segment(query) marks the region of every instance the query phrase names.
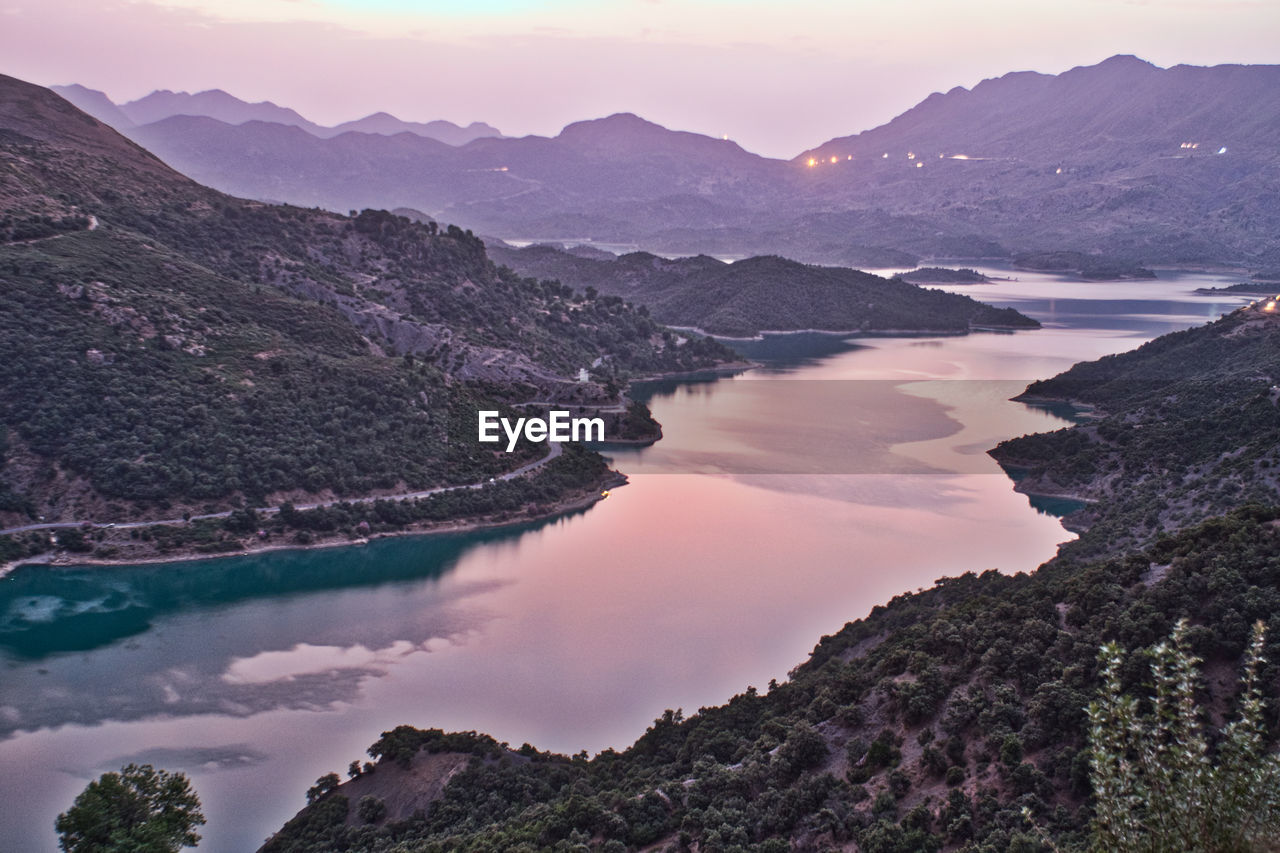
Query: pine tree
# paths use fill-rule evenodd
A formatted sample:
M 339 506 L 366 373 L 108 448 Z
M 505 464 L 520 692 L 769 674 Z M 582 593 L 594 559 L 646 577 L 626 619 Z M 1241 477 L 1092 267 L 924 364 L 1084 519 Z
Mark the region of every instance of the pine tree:
M 1264 663 L 1265 628 L 1257 622 L 1245 658 L 1236 720 L 1223 727 L 1218 748 L 1212 754 L 1201 711 L 1196 699 L 1200 660 L 1187 649 L 1187 625 L 1184 619 L 1176 625 L 1169 640 L 1149 649 L 1154 689 L 1149 710 L 1143 710 L 1138 699 L 1121 693 L 1120 673 L 1125 652 L 1114 642 L 1103 645 L 1099 657 L 1103 682 L 1099 699 L 1089 705 L 1091 778 L 1096 803 L 1092 845 L 1095 850 L 1152 853 L 1226 853 L 1277 849 L 1280 844 L 1280 755 L 1267 751 L 1259 671 Z

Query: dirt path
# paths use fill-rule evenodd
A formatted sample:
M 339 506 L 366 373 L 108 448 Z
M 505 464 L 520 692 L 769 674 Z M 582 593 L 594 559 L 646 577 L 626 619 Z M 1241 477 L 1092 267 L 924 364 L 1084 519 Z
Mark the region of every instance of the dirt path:
M 308 510 L 345 503 L 355 504 L 368 503 L 380 500 L 395 501 L 427 497 L 435 494 L 462 489 L 477 489 L 494 482 L 511 480 L 537 469 L 559 457 L 563 451 L 561 443 L 549 443 L 550 450 L 544 457 L 499 476 L 475 483 L 452 486 L 443 486 L 420 491 L 327 501 L 294 506 L 298 510 Z M 102 524 L 90 521 L 74 521 L 31 524 L 0 530 L 0 535 L 5 535 L 40 530 L 78 528 L 86 524 L 113 529 L 124 529 L 141 528 L 156 525 L 173 525 L 202 520 L 230 517 L 231 511 L 215 513 L 192 516 L 188 519 L 179 518 Z M 260 516 L 271 515 L 279 512 L 280 506 L 254 509 Z

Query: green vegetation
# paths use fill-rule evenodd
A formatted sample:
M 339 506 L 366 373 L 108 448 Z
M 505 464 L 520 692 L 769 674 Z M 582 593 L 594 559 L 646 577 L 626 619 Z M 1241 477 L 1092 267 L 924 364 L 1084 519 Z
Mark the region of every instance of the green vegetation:
M 914 283 L 927 284 L 974 284 L 988 282 L 988 277 L 970 268 L 955 269 L 934 267 L 923 267 L 905 273 L 900 276 L 903 280 Z
M 1275 614 L 1280 613 L 1280 510 L 1249 507 L 1162 540 L 1145 551 L 1087 562 L 1065 555 L 1032 575 L 967 574 L 899 598 L 819 642 L 809 660 L 765 694 L 752 688 L 719 707 L 702 709 L 689 718 L 669 710 L 629 749 L 588 759 L 498 747 L 483 736 L 396 729 L 373 746 L 370 756 L 403 763 L 420 749 L 475 756 L 425 815 L 396 815 L 379 825 L 346 827 L 342 788 L 321 799 L 278 834 L 266 850 L 432 851 L 436 850 L 633 849 L 660 842 L 674 849 L 781 850 L 791 843 L 813 850 L 855 843 L 865 850 L 1044 850 L 1044 832 L 1063 850 L 1090 844 L 1090 722 L 1084 708 L 1106 682 L 1096 652 L 1108 640 L 1133 649 L 1153 644 L 1189 614 L 1196 623 L 1185 631 L 1186 647 L 1215 666 L 1235 666 L 1254 641 L 1250 625 L 1261 619 L 1271 625 L 1265 658 L 1276 660 Z M 1123 692 L 1141 688 L 1146 669 L 1135 659 L 1116 669 Z M 1275 666 L 1259 663 L 1257 684 L 1273 696 Z M 1208 684 L 1214 703 L 1231 702 L 1220 683 Z
M 1265 624 L 1255 623 L 1247 652 L 1238 704 L 1239 718 L 1223 727 L 1216 748 L 1211 751 L 1199 698 L 1198 658 L 1189 650 L 1188 625 L 1184 619 L 1176 624 L 1170 639 L 1149 650 L 1155 691 L 1145 714 L 1136 698 L 1122 694 L 1123 651 L 1115 641 L 1104 646 L 1101 653 L 1102 683 L 1099 699 L 1089 706 L 1091 779 L 1097 802 L 1092 846 L 1100 850 L 1206 853 L 1271 849 L 1280 834 L 1280 755 L 1265 751 L 1266 727 L 1260 679 L 1264 661 Z
M 1198 288 L 1196 292 L 1208 294 L 1249 295 L 1259 295 L 1274 296 L 1278 288 L 1276 280 L 1268 276 L 1263 280 L 1248 282 L 1243 282 L 1223 287 Z
M 1207 325 L 1164 336 L 1133 351 L 1077 365 L 1057 377 L 1028 386 L 1025 399 L 1060 399 L 1090 404 L 1098 409 L 1094 420 L 1066 429 L 1009 440 L 991 452 L 999 462 L 1020 472 L 1020 487 L 1031 493 L 1077 495 L 1099 501 L 1069 518 L 1092 535 L 1070 547 L 1105 553 L 1148 542 L 1161 531 L 1175 530 L 1249 502 L 1280 503 L 1280 432 L 1275 385 L 1280 377 L 1280 321 L 1266 312 L 1243 309 Z
M 198 797 L 184 774 L 155 769 L 150 765 L 129 764 L 118 773 L 108 772 L 87 786 L 68 811 L 59 815 L 56 822 L 60 848 L 67 853 L 174 853 L 184 847 L 195 847 L 201 838 L 195 828 L 205 823 Z
M 387 851 L 641 849 L 755 851 L 849 847 L 872 851 L 1080 850 L 1113 843 L 1089 831 L 1120 832 L 1138 817 L 1144 825 L 1203 788 L 1155 795 L 1173 738 L 1203 737 L 1207 750 L 1191 747 L 1201 781 L 1216 791 L 1221 811 L 1188 809 L 1178 818 L 1208 839 L 1202 849 L 1221 849 L 1209 835 L 1230 832 L 1242 843 L 1270 829 L 1272 788 L 1259 800 L 1232 800 L 1242 778 L 1270 786 L 1274 717 L 1259 725 L 1262 699 L 1275 708 L 1280 600 L 1280 498 L 1275 488 L 1280 323 L 1264 311 L 1241 311 L 1206 327 L 1166 336 L 1131 353 L 1081 365 L 1028 389 L 1028 396 L 1091 403 L 1100 416 L 1070 429 L 1008 442 L 993 452 L 1006 464 L 1026 466 L 1023 482 L 1094 495 L 1082 536 L 1032 575 L 966 574 L 899 597 L 823 640 L 785 683 L 745 691 L 720 707 L 666 712 L 631 748 L 587 759 L 485 745 L 482 754 L 428 734 L 422 744 L 471 756 L 430 809 L 347 828 L 341 786 L 303 812 L 273 840 L 271 850 Z M 1149 647 L 1173 631 L 1176 640 L 1158 653 L 1154 718 L 1144 703 L 1118 698 L 1148 692 L 1149 670 L 1138 657 L 1118 658 L 1115 650 Z M 1197 708 L 1236 709 L 1239 721 L 1211 739 L 1189 721 L 1192 696 Z M 1237 694 L 1222 677 L 1195 684 L 1191 655 L 1217 673 L 1245 664 L 1245 684 Z M 415 747 L 415 737 L 399 729 L 397 761 Z M 1106 740 L 1120 716 L 1131 740 Z M 1248 826 L 1232 817 L 1247 814 L 1261 822 Z M 1266 624 L 1265 640 L 1251 625 Z
M 964 296 L 916 287 L 901 279 L 886 279 L 852 269 L 806 265 L 775 256 L 755 257 L 727 264 L 706 256 L 670 260 L 640 251 L 613 259 L 588 257 L 540 245 L 519 250 L 495 249 L 495 259 L 527 274 L 556 279 L 578 288 L 591 288 L 645 305 L 660 322 L 699 328 L 718 335 L 749 336 L 768 330 L 816 330 L 847 331 L 904 330 L 966 332 L 973 325 L 1036 329 L 1039 323 L 1011 309 L 997 309 Z
M 1014 265 L 1020 268 L 1039 271 L 1073 273 L 1087 280 L 1155 279 L 1155 273 L 1133 261 L 1073 251 L 1052 251 L 1018 254 L 1013 257 Z
M 584 295 L 495 268 L 472 233 L 371 210 L 345 217 L 321 211 L 244 202 L 198 186 L 46 91 L 4 77 L 0 82 L 0 191 L 6 212 L 0 232 L 0 387 L 0 462 L 20 457 L 23 465 L 0 465 L 0 514 L 65 518 L 87 502 L 114 520 L 241 506 L 306 494 L 353 495 L 483 481 L 539 455 L 534 447 L 510 457 L 475 442 L 475 410 L 570 393 L 608 403 L 631 376 L 711 367 L 735 356 L 703 337 L 676 346 L 672 333 L 619 298 Z M 592 364 L 593 384 L 577 385 L 577 370 Z

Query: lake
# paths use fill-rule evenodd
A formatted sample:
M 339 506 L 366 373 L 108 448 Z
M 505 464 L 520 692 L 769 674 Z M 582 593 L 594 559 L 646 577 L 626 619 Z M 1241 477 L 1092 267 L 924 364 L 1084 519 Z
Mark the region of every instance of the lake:
M 398 724 L 486 731 L 504 741 L 566 752 L 626 747 L 666 708 L 698 709 L 786 675 L 822 637 L 895 595 L 968 570 L 1032 571 L 1070 537 L 1044 503 L 1033 507 L 984 452 L 1003 438 L 1067 425 L 1067 414 L 1009 402 L 1029 381 L 1216 317 L 1247 300 L 1192 294 L 1191 290 L 1235 281 L 1220 275 L 1167 273 L 1150 282 L 1076 283 L 1052 275 L 986 270 L 1020 279 L 952 289 L 1035 316 L 1043 330 L 950 337 L 865 337 L 783 336 L 736 344 L 765 367 L 716 381 L 658 382 L 636 387 L 664 427 L 665 438 L 653 447 L 608 451 L 631 482 L 591 508 L 543 523 L 467 534 L 383 539 L 359 546 L 124 568 L 24 567 L 0 581 L 0 695 L 0 836 L 5 850 L 55 850 L 54 820 L 90 779 L 130 760 L 190 774 L 206 808 L 203 851 L 251 851 L 303 804 L 305 790 L 323 773 L 342 770 L 384 731 Z

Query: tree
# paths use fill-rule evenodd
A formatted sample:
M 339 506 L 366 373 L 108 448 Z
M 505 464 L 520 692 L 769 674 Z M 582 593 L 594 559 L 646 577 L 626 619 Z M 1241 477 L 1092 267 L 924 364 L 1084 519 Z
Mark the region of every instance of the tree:
M 77 797 L 70 809 L 58 816 L 55 826 L 59 834 L 60 848 L 67 853 L 174 853 L 184 846 L 195 846 L 201 840 L 194 828 L 206 822 L 197 795 L 184 774 L 157 770 L 148 764 L 141 765 L 129 764 L 118 773 L 108 772 L 89 784 Z
M 1238 718 L 1221 729 L 1218 749 L 1211 752 L 1196 694 L 1200 661 L 1187 650 L 1187 621 L 1180 620 L 1168 640 L 1150 650 L 1155 691 L 1148 711 L 1141 710 L 1138 698 L 1121 694 L 1120 672 L 1125 656 L 1117 643 L 1106 643 L 1100 653 L 1102 684 L 1100 698 L 1089 706 L 1091 779 L 1096 805 L 1093 834 L 1094 849 L 1136 851 L 1241 851 L 1271 849 L 1280 832 L 1280 756 L 1266 750 L 1264 712 L 1259 673 L 1264 662 L 1265 629 L 1257 622 L 1246 654 L 1238 703 Z

